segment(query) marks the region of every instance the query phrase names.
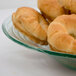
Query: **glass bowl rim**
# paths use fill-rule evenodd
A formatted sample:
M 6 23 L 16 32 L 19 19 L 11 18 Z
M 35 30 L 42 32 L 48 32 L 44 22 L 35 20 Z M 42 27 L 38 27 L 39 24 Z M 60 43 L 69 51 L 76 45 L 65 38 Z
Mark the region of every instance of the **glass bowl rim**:
M 7 37 L 16 43 L 23 46 L 28 48 L 31 49 L 44 53 L 51 55 L 64 57 L 72 58 L 76 58 L 76 55 L 75 55 L 64 53 L 52 51 L 50 50 L 51 51 L 47 50 L 46 50 L 35 47 L 29 45 L 17 40 L 11 36 L 10 36 L 5 27 L 6 25 L 6 23 L 9 19 L 10 18 L 11 20 L 11 16 L 7 17 L 9 18 L 6 18 L 2 24 L 2 30 Z

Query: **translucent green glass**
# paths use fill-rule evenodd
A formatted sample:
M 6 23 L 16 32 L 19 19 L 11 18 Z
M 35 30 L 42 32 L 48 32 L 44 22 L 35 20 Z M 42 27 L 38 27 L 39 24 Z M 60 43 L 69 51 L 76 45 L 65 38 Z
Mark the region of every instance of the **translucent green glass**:
M 5 35 L 10 39 L 18 44 L 19 44 L 30 49 L 32 49 L 36 51 L 44 53 L 53 57 L 62 64 L 72 69 L 76 69 L 76 55 L 68 54 L 57 52 L 53 52 L 55 51 L 50 50 L 48 46 L 45 46 L 39 45 L 35 43 L 30 40 L 25 36 L 24 36 L 13 27 L 12 21 L 11 17 L 9 17 L 3 22 L 2 27 L 2 29 Z

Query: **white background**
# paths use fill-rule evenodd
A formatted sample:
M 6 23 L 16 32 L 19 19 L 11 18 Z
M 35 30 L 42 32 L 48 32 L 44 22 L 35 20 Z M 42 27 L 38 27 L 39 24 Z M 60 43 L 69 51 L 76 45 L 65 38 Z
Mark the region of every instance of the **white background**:
M 12 41 L 6 37 L 2 31 L 2 28 L 1 27 L 4 20 L 14 12 L 15 11 L 11 8 L 17 8 L 21 6 L 24 6 L 37 7 L 37 3 L 36 0 L 0 0 L 0 76 L 76 76 L 76 71 L 71 70 L 63 66 L 56 61 L 50 56 L 46 55 L 42 53 L 37 52 L 33 50 L 28 49 L 17 44 Z
M 0 0 L 0 9 L 13 8 L 15 8 L 23 6 L 28 6 L 37 7 L 37 0 Z

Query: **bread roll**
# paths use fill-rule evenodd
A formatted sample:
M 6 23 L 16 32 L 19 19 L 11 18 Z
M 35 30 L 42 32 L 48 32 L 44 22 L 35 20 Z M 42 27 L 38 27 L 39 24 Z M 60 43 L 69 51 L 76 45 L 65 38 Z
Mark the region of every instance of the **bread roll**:
M 58 2 L 58 0 L 38 0 L 38 7 L 42 13 L 44 17 L 48 19 L 49 23 L 50 22 L 56 18 L 57 17 L 63 14 L 64 14 L 64 10 Z
M 57 51 L 67 53 L 76 54 L 76 15 L 74 14 L 70 15 L 63 15 L 58 17 L 49 25 L 47 34 L 48 38 L 48 42 L 50 46 L 51 47 L 55 50 L 53 51 Z
M 14 25 L 15 28 L 24 35 L 26 36 L 33 41 L 40 44 L 45 45 L 47 44 L 47 32 L 46 34 L 48 26 L 48 22 L 45 20 L 41 14 L 32 8 L 26 7 L 20 7 L 22 8 L 18 8 L 16 12 L 13 13 L 12 17 L 12 21 Z
M 76 0 L 58 0 L 61 6 L 65 8 L 67 10 L 68 10 L 73 14 L 75 14 L 76 12 Z

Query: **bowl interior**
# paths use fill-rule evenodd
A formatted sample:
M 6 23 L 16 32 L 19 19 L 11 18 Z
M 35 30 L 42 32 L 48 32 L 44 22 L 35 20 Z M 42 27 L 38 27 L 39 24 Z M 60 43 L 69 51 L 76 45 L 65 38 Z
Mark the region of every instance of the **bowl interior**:
M 2 25 L 2 29 L 6 36 L 12 40 L 13 41 L 19 44 L 28 48 L 33 49 L 37 51 L 45 53 L 50 55 L 61 56 L 65 57 L 76 58 L 76 55 L 68 54 L 57 52 L 55 52 L 51 50 L 50 49 L 48 45 L 46 46 L 40 45 L 35 43 L 30 40 L 25 36 L 23 35 L 17 30 L 13 27 L 12 19 L 11 16 L 9 17 L 4 21 Z

